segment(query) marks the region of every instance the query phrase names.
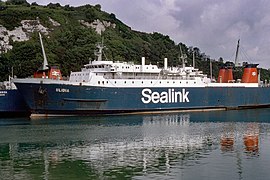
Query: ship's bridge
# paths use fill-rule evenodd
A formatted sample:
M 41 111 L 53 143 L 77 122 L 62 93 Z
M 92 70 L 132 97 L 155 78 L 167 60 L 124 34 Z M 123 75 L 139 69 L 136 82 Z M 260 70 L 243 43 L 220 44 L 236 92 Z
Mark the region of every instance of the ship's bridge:
M 136 65 L 132 62 L 121 62 L 103 61 L 94 61 L 90 63 L 86 65 L 85 65 L 82 71 L 101 72 L 106 73 L 104 72 L 112 73 L 116 72 L 115 73 L 119 72 L 124 73 L 160 73 L 161 69 L 158 68 L 157 65 L 151 65 L 153 64 L 145 65 Z
M 82 68 L 82 72 L 90 71 L 93 72 L 109 72 L 111 69 L 113 62 L 114 61 L 93 61 L 88 64 L 84 65 L 84 68 Z

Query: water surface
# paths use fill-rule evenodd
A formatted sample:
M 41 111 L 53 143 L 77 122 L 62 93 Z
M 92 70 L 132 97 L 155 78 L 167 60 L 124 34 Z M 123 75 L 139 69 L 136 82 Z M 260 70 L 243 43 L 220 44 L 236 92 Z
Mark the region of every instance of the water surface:
M 40 119 L 33 120 L 25 119 L 0 119 L 0 179 L 202 179 L 268 179 L 270 175 L 269 167 L 270 161 L 270 109 L 257 109 L 255 110 L 227 111 L 184 113 L 160 114 L 150 115 L 79 117 Z

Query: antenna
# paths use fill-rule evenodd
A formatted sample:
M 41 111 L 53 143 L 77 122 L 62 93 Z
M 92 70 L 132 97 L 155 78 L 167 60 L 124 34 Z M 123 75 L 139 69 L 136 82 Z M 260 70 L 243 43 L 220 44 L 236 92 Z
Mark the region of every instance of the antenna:
M 213 80 L 212 75 L 213 77 L 212 72 L 212 62 L 210 58 L 210 78 L 212 83 L 212 78 Z
M 182 52 L 181 45 L 179 45 L 180 49 L 180 53 L 181 53 L 180 59 L 182 60 L 182 66 L 184 70 L 185 68 L 185 59 L 187 58 L 186 54 L 183 54 Z
M 11 77 L 14 78 L 14 67 L 12 65 L 11 70 Z
M 195 51 L 193 49 L 193 66 L 195 69 Z
M 103 44 L 104 39 L 102 37 L 102 41 L 100 44 L 100 42 L 96 44 L 97 49 L 99 50 L 97 51 L 95 51 L 95 55 L 97 56 L 97 61 L 102 61 L 102 56 L 103 50 L 105 47 Z
M 48 63 L 45 52 L 44 48 L 41 34 L 39 32 L 39 36 L 42 49 L 43 57 L 44 58 L 42 70 L 46 70 L 50 68 L 48 68 Z

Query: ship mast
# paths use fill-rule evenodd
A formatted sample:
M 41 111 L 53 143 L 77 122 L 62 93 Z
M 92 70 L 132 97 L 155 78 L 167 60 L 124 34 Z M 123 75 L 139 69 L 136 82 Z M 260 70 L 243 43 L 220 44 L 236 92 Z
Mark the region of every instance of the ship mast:
M 97 44 L 96 46 L 98 49 L 99 50 L 95 52 L 95 54 L 97 57 L 97 61 L 102 61 L 102 54 L 103 50 L 105 47 L 103 44 L 103 39 L 102 37 L 102 42 Z
M 195 51 L 193 49 L 193 66 L 195 69 Z
M 181 45 L 179 45 L 180 49 L 180 52 L 181 54 L 179 58 L 180 58 L 181 61 L 182 59 L 182 67 L 184 71 L 185 69 L 185 59 L 187 58 L 186 54 L 183 54 L 181 47 Z
M 237 47 L 236 51 L 235 60 L 235 66 L 238 66 L 238 57 L 239 49 L 240 39 L 238 39 Z
M 42 70 L 46 70 L 50 68 L 48 68 L 48 63 L 45 52 L 44 48 L 41 34 L 39 32 L 39 36 L 42 49 L 43 57 L 44 58 Z
M 212 72 L 212 62 L 210 58 L 210 78 L 212 83 L 213 78 L 212 75 L 213 77 Z

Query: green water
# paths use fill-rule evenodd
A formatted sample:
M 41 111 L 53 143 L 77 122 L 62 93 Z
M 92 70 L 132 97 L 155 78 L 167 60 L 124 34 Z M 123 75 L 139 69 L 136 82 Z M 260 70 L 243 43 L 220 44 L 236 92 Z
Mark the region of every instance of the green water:
M 270 161 L 270 109 L 252 110 L 169 114 L 114 116 L 84 117 L 55 118 L 33 120 L 25 119 L 0 119 L 0 179 L 89 179 L 203 179 L 269 179 L 270 175 L 269 167 Z

